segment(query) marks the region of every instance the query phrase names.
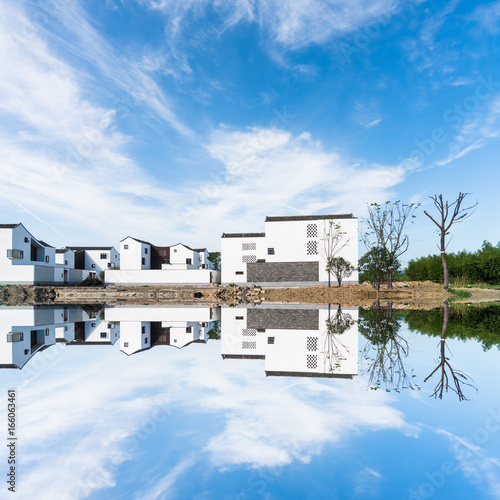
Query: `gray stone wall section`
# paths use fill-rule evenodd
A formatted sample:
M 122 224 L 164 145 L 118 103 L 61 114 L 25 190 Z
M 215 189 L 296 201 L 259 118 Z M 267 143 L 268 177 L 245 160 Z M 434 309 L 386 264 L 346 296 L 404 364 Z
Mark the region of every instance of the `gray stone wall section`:
M 319 311 L 315 309 L 262 309 L 252 308 L 247 310 L 247 328 L 262 329 L 279 329 L 302 330 L 319 330 Z
M 257 262 L 247 264 L 247 282 L 261 283 L 268 282 L 317 282 L 319 279 L 319 262 Z

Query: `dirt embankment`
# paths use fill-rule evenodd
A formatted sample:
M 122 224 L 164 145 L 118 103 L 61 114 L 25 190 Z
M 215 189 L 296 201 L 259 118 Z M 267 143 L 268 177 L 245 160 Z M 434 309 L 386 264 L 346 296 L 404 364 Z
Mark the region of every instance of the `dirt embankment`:
M 404 303 L 409 306 L 417 303 L 438 305 L 443 301 L 450 298 L 451 294 L 444 291 L 442 287 L 431 282 L 414 282 L 410 283 L 395 283 L 393 289 L 381 288 L 378 293 L 371 285 L 351 285 L 328 287 L 292 288 L 268 289 L 265 294 L 266 300 L 274 302 L 297 303 L 315 303 L 319 304 L 334 303 L 368 306 L 378 299 L 385 302 Z
M 451 298 L 451 294 L 442 290 L 441 285 L 430 282 L 410 282 L 406 283 L 394 283 L 394 289 L 381 288 L 379 293 L 368 284 L 325 287 L 271 288 L 263 289 L 259 287 L 234 287 L 215 285 L 203 287 L 133 286 L 81 287 L 0 286 L 0 303 L 12 305 L 57 304 L 108 304 L 112 305 L 125 304 L 143 305 L 158 304 L 202 304 L 211 305 L 270 302 L 277 303 L 293 303 L 336 304 L 370 306 L 374 301 L 391 302 L 402 307 L 421 308 L 437 307 L 445 300 Z M 500 301 L 500 290 L 470 288 L 465 290 L 471 294 L 471 298 L 463 298 L 456 302 L 477 302 Z

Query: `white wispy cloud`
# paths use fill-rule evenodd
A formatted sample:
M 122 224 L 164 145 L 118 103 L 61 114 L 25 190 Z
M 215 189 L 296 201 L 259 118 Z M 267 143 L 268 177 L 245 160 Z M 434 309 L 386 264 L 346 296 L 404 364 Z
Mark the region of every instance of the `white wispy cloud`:
M 457 134 L 451 143 L 449 154 L 441 160 L 435 163 L 436 166 L 444 166 L 469 154 L 470 153 L 483 147 L 491 141 L 500 137 L 500 96 L 496 96 L 492 94 L 484 105 L 467 113 L 461 123 Z
M 496 1 L 479 5 L 471 15 L 470 20 L 474 22 L 479 24 L 482 29 L 492 34 L 498 34 L 500 27 L 500 1 Z
M 450 447 L 456 461 L 456 466 L 461 469 L 465 476 L 472 479 L 476 484 L 480 484 L 488 490 L 492 498 L 500 499 L 500 461 L 498 457 L 492 456 L 480 446 L 468 439 L 456 435 L 444 429 L 438 429 L 436 432 L 447 437 L 450 443 Z
M 396 0 L 304 0 L 300 2 L 292 0 L 239 0 L 232 2 L 225 2 L 214 0 L 189 0 L 182 2 L 171 0 L 139 0 L 150 8 L 161 11 L 168 16 L 170 33 L 177 36 L 181 31 L 185 18 L 192 14 L 197 15 L 209 8 L 214 9 L 222 20 L 220 30 L 227 29 L 242 21 L 258 23 L 264 36 L 273 43 L 287 49 L 297 49 L 312 44 L 323 43 L 335 37 L 347 34 L 363 27 L 368 23 L 375 21 L 381 16 L 387 17 L 395 13 L 401 3 Z
M 255 229 L 256 222 L 271 214 L 297 214 L 325 212 L 360 212 L 365 209 L 366 200 L 383 201 L 405 177 L 405 171 L 401 166 L 362 165 L 347 161 L 337 152 L 328 150 L 306 132 L 296 136 L 284 130 L 261 128 L 251 128 L 245 131 L 235 130 L 225 127 L 218 127 L 205 147 L 209 154 L 223 166 L 216 179 L 206 187 L 207 196 L 199 198 L 198 203 L 186 209 L 200 229 L 212 219 L 224 222 L 224 231 Z

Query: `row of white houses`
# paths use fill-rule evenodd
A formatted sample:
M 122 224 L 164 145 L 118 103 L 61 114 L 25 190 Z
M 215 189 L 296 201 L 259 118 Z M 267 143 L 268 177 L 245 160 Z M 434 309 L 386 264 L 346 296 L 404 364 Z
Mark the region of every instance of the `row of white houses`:
M 272 286 L 327 284 L 328 276 L 325 264 L 329 254 L 328 241 L 333 228 L 342 235 L 342 245 L 336 256 L 342 257 L 357 267 L 358 255 L 357 218 L 350 214 L 305 216 L 267 217 L 265 221 L 265 233 L 223 233 L 221 240 L 221 272 L 214 270 L 206 248 L 192 248 L 181 243 L 169 246 L 160 246 L 129 236 L 121 241 L 119 251 L 112 247 L 67 247 L 58 249 L 32 236 L 22 224 L 0 224 L 0 284 L 77 284 L 89 276 L 94 276 L 104 272 L 105 284 L 130 285 L 180 284 L 206 285 L 210 283 L 237 284 L 258 284 Z M 358 283 L 358 275 L 356 270 L 344 283 Z

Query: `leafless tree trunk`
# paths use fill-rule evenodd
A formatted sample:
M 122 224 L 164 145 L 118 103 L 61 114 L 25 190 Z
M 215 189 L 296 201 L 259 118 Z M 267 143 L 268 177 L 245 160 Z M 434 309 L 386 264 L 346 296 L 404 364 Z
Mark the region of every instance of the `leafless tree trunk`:
M 438 227 L 438 231 L 440 235 L 440 246 L 439 244 L 444 275 L 444 282 L 443 287 L 446 291 L 449 286 L 449 273 L 446 260 L 446 238 L 453 224 L 461 222 L 468 218 L 473 213 L 472 211 L 478 203 L 466 208 L 461 207 L 463 200 L 467 197 L 469 193 L 462 193 L 460 192 L 457 199 L 453 202 L 443 201 L 443 194 L 435 195 L 430 197 L 433 201 L 440 215 L 440 221 L 435 220 L 427 211 L 423 211 L 434 223 Z M 449 215 L 452 217 L 448 220 Z
M 440 378 L 435 387 L 434 392 L 430 395 L 436 398 L 442 399 L 444 391 L 448 392 L 450 390 L 458 395 L 459 401 L 468 400 L 468 399 L 463 393 L 461 385 L 462 384 L 475 388 L 471 378 L 461 371 L 452 368 L 446 356 L 446 332 L 449 319 L 449 305 L 447 301 L 444 301 L 444 313 L 442 330 L 440 342 L 440 361 L 438 365 L 428 377 L 424 379 L 424 383 L 432 377 L 436 372 L 440 371 Z M 449 372 L 449 376 L 447 372 L 447 368 Z M 450 377 L 452 382 L 450 384 Z

